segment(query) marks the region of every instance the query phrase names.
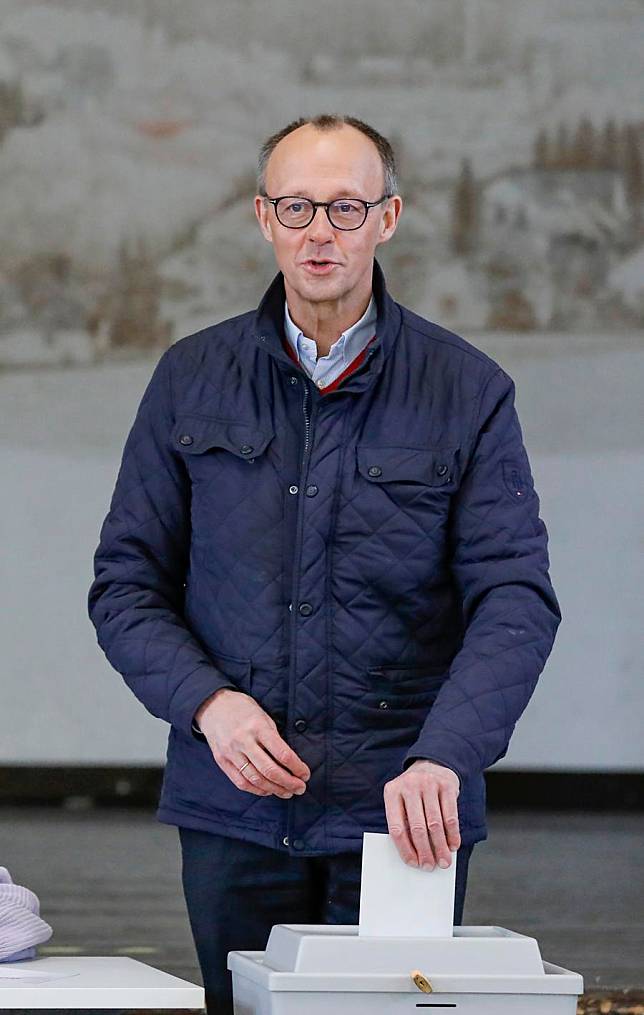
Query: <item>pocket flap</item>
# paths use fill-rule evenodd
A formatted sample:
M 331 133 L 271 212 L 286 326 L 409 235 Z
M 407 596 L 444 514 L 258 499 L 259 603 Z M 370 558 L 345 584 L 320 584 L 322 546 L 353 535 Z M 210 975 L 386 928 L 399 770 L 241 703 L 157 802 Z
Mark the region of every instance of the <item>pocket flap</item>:
M 387 664 L 368 668 L 369 676 L 374 687 L 391 693 L 438 692 L 449 676 L 450 662 L 423 664 L 422 665 L 408 666 L 397 664 Z
M 196 415 L 182 415 L 175 423 L 172 433 L 172 441 L 175 449 L 186 454 L 200 454 L 214 447 L 223 448 L 248 461 L 252 461 L 255 456 L 263 453 L 275 434 L 273 430 L 258 429 L 256 425 L 236 420 L 221 419 Z
M 431 448 L 420 448 L 404 446 L 389 446 L 360 444 L 356 446 L 358 470 L 368 480 L 376 484 L 390 481 L 409 482 L 416 482 L 434 486 L 446 485 L 455 477 L 457 447 Z

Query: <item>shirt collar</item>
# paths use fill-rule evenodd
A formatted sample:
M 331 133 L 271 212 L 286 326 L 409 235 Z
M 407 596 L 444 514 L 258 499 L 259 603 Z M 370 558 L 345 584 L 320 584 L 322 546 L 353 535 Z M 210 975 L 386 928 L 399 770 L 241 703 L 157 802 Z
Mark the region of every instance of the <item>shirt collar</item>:
M 353 351 L 358 335 L 365 332 L 363 345 L 373 336 L 374 328 L 377 317 L 377 306 L 372 292 L 368 306 L 360 319 L 344 331 L 332 345 L 330 351 L 336 355 L 340 352 L 345 363 L 357 354 Z M 287 300 L 284 299 L 284 324 L 286 336 L 299 358 L 302 352 L 300 338 L 307 338 L 299 327 L 292 319 L 289 312 Z

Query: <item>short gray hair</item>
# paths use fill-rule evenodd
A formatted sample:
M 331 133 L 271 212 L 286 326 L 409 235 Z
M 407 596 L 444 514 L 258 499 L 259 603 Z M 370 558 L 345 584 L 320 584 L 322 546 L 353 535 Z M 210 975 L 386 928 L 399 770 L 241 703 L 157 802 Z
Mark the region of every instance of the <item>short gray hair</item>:
M 291 132 L 303 125 L 310 124 L 320 131 L 327 131 L 341 128 L 344 123 L 361 131 L 374 143 L 380 156 L 383 168 L 384 192 L 391 195 L 398 193 L 398 185 L 396 161 L 391 143 L 373 127 L 361 120 L 350 115 L 320 114 L 311 118 L 299 117 L 266 139 L 260 148 L 257 165 L 257 193 L 266 196 L 266 169 L 271 154 L 278 143 Z

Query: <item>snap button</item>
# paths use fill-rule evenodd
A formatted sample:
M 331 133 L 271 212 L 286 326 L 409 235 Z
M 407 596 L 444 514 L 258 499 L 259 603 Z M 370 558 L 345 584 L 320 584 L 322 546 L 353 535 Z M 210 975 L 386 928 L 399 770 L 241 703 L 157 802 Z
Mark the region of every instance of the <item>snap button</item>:
M 290 375 L 289 380 L 289 381 L 292 385 L 297 384 L 297 377 L 294 375 Z
M 372 466 L 368 468 L 368 475 L 373 477 L 377 477 L 382 474 L 382 470 L 380 466 Z
M 307 485 L 306 492 L 307 496 L 311 497 L 316 495 L 318 491 L 318 486 L 314 484 Z
M 290 485 L 289 488 L 289 493 L 293 494 L 297 494 L 299 489 L 297 485 Z
M 293 848 L 299 850 L 304 848 L 305 844 L 303 840 L 299 839 L 295 839 L 293 843 Z
M 282 841 L 285 846 L 287 846 L 289 845 L 289 841 L 288 836 L 285 836 Z
M 389 708 L 389 704 L 387 700 L 382 700 L 381 702 L 380 700 L 378 707 L 381 709 L 387 709 Z
M 294 724 L 296 731 L 302 732 L 306 730 L 308 725 L 306 721 L 302 719 L 298 719 Z
M 443 476 L 448 470 L 448 466 L 445 464 L 439 464 L 436 469 L 438 475 Z
M 182 445 L 189 445 L 193 443 L 193 436 L 186 434 L 180 436 L 179 440 Z
M 309 616 L 313 612 L 313 608 L 311 604 L 307 602 L 304 602 L 299 605 L 299 613 L 304 616 Z
M 247 444 L 243 444 L 240 448 L 241 453 L 244 454 L 251 454 L 254 449 L 253 450 L 253 446 Z
M 293 605 L 292 602 L 289 602 L 288 607 L 289 611 L 293 611 L 292 610 Z

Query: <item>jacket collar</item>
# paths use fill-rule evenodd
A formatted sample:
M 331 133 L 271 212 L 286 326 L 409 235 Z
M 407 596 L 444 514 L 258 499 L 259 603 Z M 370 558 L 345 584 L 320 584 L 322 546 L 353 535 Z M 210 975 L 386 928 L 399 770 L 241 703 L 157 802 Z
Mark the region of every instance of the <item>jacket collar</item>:
M 340 392 L 350 390 L 361 391 L 370 385 L 382 368 L 384 362 L 391 350 L 401 327 L 402 315 L 399 305 L 393 299 L 387 290 L 385 277 L 378 260 L 373 257 L 372 290 L 377 308 L 377 317 L 375 325 L 376 338 L 369 348 L 364 366 L 344 381 L 339 388 Z M 262 298 L 252 319 L 252 337 L 264 351 L 273 357 L 283 369 L 294 370 L 294 364 L 283 347 L 284 331 L 284 306 L 286 298 L 283 273 L 278 271 Z

